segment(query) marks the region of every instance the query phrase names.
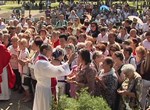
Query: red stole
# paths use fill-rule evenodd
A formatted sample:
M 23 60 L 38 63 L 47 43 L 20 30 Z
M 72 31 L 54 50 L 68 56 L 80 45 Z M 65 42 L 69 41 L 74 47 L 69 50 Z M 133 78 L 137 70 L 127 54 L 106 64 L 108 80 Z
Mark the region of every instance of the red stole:
M 4 45 L 0 44 L 0 52 L 1 50 L 0 59 L 0 94 L 2 92 L 1 89 L 1 83 L 3 79 L 2 80 L 2 75 L 4 67 L 6 67 L 8 75 L 8 85 L 11 90 L 14 86 L 16 81 L 15 73 L 14 75 L 14 73 L 9 63 L 9 62 L 11 58 L 11 56 L 7 49 Z
M 52 95 L 53 93 L 55 100 L 56 98 L 56 90 L 57 80 L 54 76 L 54 78 L 51 78 L 51 87 Z M 38 56 L 37 60 L 46 60 L 47 62 L 47 59 L 46 58 L 42 56 Z

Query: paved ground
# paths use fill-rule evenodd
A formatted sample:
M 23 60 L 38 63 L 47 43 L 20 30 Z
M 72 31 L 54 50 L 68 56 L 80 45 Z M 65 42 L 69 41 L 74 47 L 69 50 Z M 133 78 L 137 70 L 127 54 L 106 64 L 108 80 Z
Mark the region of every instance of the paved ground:
M 8 101 L 0 101 L 0 110 L 32 110 L 33 101 L 29 101 L 31 102 L 24 103 L 21 101 L 19 100 L 22 98 L 23 94 L 18 94 L 20 93 L 14 92 L 12 90 L 11 95 L 11 99 Z

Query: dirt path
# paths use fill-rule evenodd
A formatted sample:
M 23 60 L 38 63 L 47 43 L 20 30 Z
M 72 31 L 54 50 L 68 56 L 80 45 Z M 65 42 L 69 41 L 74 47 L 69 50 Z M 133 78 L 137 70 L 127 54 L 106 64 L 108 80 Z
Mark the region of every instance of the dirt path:
M 0 17 L 7 19 L 10 18 L 12 11 L 8 11 L 2 10 L 0 12 Z M 32 16 L 38 18 L 41 16 L 44 16 L 46 14 L 43 12 L 40 13 L 39 10 L 32 10 L 31 13 Z M 27 17 L 29 15 L 29 11 L 27 9 L 25 12 L 25 16 Z

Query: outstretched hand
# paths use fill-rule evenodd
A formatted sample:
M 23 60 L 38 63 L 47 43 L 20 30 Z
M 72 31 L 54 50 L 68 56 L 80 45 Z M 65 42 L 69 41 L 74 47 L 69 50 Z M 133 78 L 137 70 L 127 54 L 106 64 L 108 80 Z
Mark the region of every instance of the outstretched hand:
M 73 53 L 68 59 L 68 64 L 70 65 L 72 63 L 76 56 L 76 53 Z

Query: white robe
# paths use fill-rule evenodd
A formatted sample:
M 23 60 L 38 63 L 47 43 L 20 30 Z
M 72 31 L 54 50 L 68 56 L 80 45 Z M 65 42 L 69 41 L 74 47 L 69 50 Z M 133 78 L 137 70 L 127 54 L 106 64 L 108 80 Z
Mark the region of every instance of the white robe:
M 70 72 L 69 66 L 68 63 L 64 63 L 63 65 L 59 66 L 54 66 L 48 61 L 43 60 L 39 60 L 35 65 L 34 69 L 35 77 L 37 81 L 36 89 L 35 94 L 33 108 L 33 110 L 49 110 L 51 105 L 52 96 L 51 87 L 51 80 L 49 80 L 53 77 L 64 76 L 69 74 Z
M 10 98 L 10 90 L 8 86 L 8 75 L 6 66 L 3 70 L 2 77 L 2 82 L 1 84 L 0 82 L 1 86 L 2 93 L 0 93 L 0 100 L 9 100 Z

